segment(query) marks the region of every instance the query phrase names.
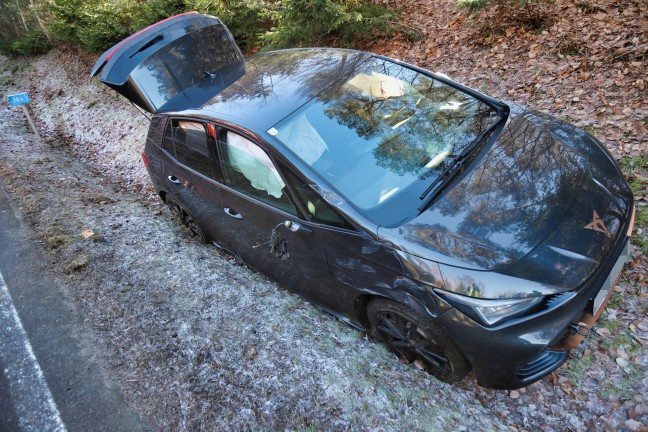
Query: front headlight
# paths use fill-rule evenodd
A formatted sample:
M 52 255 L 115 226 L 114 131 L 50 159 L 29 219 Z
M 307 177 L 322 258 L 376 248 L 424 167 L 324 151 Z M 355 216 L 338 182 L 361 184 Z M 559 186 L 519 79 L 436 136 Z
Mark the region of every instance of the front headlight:
M 517 316 L 539 304 L 543 300 L 543 296 L 532 297 L 519 299 L 483 299 L 470 297 L 440 290 L 434 290 L 438 293 L 445 297 L 451 304 L 474 320 L 482 324 L 489 325 L 493 325 L 503 320 Z

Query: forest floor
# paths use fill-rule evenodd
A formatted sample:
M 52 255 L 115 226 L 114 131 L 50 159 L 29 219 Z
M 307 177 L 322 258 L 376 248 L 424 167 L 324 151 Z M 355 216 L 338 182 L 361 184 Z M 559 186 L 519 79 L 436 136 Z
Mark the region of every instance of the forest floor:
M 632 259 L 593 335 L 558 372 L 520 391 L 497 391 L 480 388 L 472 377 L 457 385 L 446 385 L 396 360 L 383 347 L 220 252 L 188 238 L 154 196 L 140 157 L 148 122 L 122 98 L 87 77 L 95 58 L 71 47 L 60 47 L 42 56 L 21 60 L 0 58 L 0 92 L 4 101 L 7 94 L 28 90 L 33 101 L 30 105 L 46 143 L 35 142 L 19 110 L 3 106 L 0 113 L 0 183 L 12 198 L 17 213 L 48 252 L 49 266 L 64 284 L 70 298 L 86 317 L 101 355 L 127 399 L 153 430 L 532 430 L 557 431 L 615 430 L 648 431 L 648 348 L 648 281 L 646 256 L 635 246 Z M 403 24 L 409 36 L 400 33 L 363 47 L 438 71 L 493 96 L 542 110 L 573 122 L 596 135 L 620 161 L 639 188 L 635 190 L 638 208 L 646 207 L 648 101 L 646 95 L 646 12 L 639 2 L 569 2 L 558 0 L 545 13 L 548 19 L 541 28 L 502 27 L 455 9 L 452 1 L 409 1 Z M 638 224 L 635 244 L 640 244 L 648 227 Z

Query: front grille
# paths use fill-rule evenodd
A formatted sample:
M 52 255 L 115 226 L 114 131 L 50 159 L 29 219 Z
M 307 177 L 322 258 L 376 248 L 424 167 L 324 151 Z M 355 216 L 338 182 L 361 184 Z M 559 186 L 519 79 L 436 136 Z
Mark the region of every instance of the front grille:
M 567 351 L 554 351 L 545 350 L 541 354 L 519 370 L 517 374 L 518 378 L 522 382 L 532 381 L 548 374 L 562 365 L 566 360 L 569 354 Z
M 545 310 L 550 310 L 555 308 L 565 303 L 572 298 L 576 293 L 568 291 L 567 292 L 557 293 L 559 294 L 550 295 L 546 297 L 544 302 Z

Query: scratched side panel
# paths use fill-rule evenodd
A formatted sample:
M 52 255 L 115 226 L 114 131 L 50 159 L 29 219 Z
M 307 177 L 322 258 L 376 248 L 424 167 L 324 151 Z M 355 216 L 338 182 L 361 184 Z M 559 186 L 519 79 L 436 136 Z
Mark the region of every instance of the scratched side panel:
M 358 300 L 373 296 L 386 297 L 435 316 L 439 313 L 440 299 L 432 292 L 432 287 L 418 283 L 404 275 L 408 272 L 396 251 L 366 235 L 332 228 L 327 228 L 322 230 L 330 270 L 334 280 L 339 289 L 342 306 L 341 313 L 352 321 L 363 325 L 363 302 Z

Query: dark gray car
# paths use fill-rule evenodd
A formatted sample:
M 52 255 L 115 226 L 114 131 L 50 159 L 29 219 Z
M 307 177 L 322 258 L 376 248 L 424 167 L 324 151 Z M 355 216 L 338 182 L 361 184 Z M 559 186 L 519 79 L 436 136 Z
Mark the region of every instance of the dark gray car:
M 276 281 L 385 343 L 400 357 L 449 382 L 460 380 L 472 369 L 481 385 L 498 389 L 526 386 L 560 367 L 574 347 L 587 336 L 604 307 L 626 259 L 634 212 L 633 197 L 611 156 L 596 139 L 585 132 L 549 116 L 504 103 L 425 70 L 371 53 L 337 49 L 304 49 L 275 51 L 244 58 L 224 25 L 215 17 L 192 13 L 176 16 L 141 31 L 102 54 L 91 73 L 153 115 L 143 157 L 159 196 L 192 232 L 228 251 Z

